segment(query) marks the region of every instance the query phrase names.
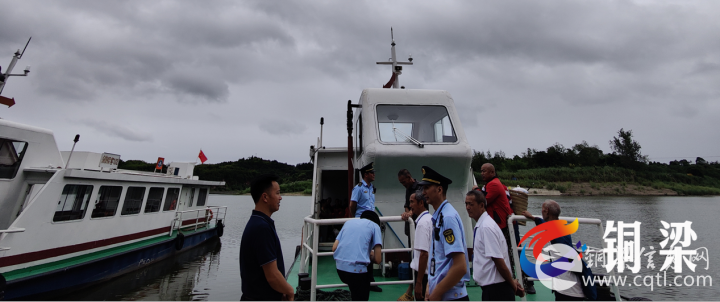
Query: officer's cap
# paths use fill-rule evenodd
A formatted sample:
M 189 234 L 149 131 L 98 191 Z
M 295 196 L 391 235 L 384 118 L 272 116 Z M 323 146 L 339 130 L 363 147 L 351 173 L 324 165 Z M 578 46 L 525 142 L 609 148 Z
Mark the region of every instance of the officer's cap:
M 362 174 L 373 171 L 374 173 L 374 162 L 372 162 L 367 165 L 361 168 L 360 170 Z
M 437 172 L 426 166 L 422 166 L 423 179 L 417 184 L 423 185 L 427 185 L 431 184 L 438 185 L 448 185 L 452 183 L 452 180 L 448 179 Z

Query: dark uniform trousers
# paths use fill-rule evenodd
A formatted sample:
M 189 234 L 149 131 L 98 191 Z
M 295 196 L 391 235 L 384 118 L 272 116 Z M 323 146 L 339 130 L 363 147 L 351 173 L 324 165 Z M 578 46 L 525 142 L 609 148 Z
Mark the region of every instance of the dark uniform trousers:
M 341 270 L 337 270 L 339 276 L 342 282 L 348 284 L 351 295 L 352 301 L 369 301 L 370 282 L 367 278 L 367 273 L 354 273 L 346 272 Z
M 482 292 L 482 301 L 515 301 L 515 294 L 512 286 L 509 282 L 505 281 L 503 282 L 497 283 L 485 286 L 481 286 Z

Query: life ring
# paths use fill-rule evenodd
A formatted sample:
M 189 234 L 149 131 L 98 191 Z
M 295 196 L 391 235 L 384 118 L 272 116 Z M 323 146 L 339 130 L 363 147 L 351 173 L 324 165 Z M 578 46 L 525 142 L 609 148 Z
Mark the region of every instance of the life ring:
M 222 237 L 224 232 L 224 225 L 221 219 L 217 222 L 216 229 L 216 233 L 218 238 Z
M 206 210 L 206 217 L 208 217 L 207 221 L 209 221 L 213 219 L 214 215 L 213 211 L 209 208 L 207 209 Z M 208 215 L 209 213 L 209 217 Z
M 184 244 L 185 237 L 183 233 L 179 233 L 176 238 L 175 241 L 175 248 L 176 250 L 180 250 L 183 248 Z

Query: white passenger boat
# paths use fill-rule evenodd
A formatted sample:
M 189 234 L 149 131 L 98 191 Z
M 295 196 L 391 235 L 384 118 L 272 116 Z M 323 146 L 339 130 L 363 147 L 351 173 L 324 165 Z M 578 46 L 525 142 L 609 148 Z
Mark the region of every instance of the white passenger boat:
M 48 297 L 109 279 L 194 247 L 211 238 L 222 236 L 226 207 L 206 206 L 210 188 L 224 185 L 224 182 L 199 180 L 193 173 L 195 163 L 170 163 L 166 173 L 153 173 L 116 169 L 121 156 L 115 154 L 84 152 L 60 152 L 52 131 L 0 119 L 0 294 L 5 288 L 4 299 L 27 299 L 35 297 Z

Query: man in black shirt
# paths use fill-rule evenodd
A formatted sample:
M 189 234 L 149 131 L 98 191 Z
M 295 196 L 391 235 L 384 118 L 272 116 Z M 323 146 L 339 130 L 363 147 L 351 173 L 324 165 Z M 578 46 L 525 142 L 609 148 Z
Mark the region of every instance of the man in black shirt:
M 404 213 L 402 215 L 402 219 L 406 221 L 405 226 L 405 233 L 408 237 L 408 246 L 412 245 L 411 244 L 411 240 L 409 224 L 408 218 L 412 217 L 413 221 L 418 217 L 415 215 L 413 215 L 409 205 L 410 201 L 410 196 L 418 190 L 422 190 L 422 186 L 418 185 L 417 181 L 412 177 L 410 172 L 406 169 L 403 169 L 398 172 L 398 180 L 406 189 L 404 209 Z
M 242 301 L 253 300 L 293 301 L 294 297 L 294 289 L 286 280 L 284 274 L 285 269 L 281 247 L 275 228 L 274 221 L 269 217 L 279 209 L 281 198 L 278 177 L 273 175 L 262 175 L 254 180 L 251 184 L 251 193 L 255 207 L 242 235 L 240 250 L 240 270 L 242 285 Z

